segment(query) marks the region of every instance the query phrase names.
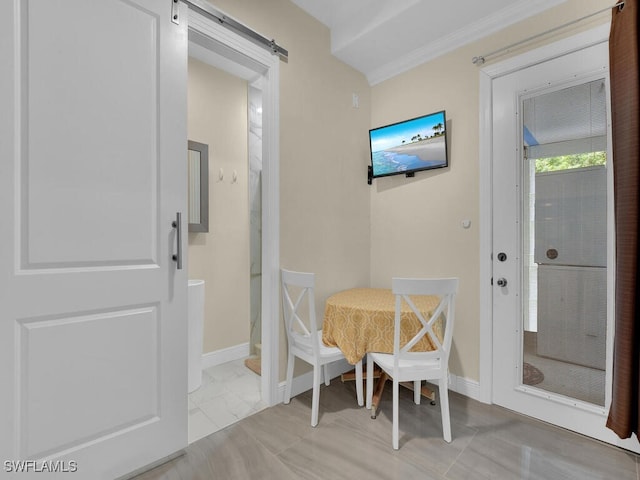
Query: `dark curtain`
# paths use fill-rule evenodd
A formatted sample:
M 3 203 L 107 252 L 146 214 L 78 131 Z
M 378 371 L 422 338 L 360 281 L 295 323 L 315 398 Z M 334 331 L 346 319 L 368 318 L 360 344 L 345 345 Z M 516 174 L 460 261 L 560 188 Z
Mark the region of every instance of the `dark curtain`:
M 616 312 L 614 349 L 612 402 L 606 426 L 622 438 L 627 438 L 639 431 L 640 337 L 640 285 L 638 281 L 639 253 L 639 225 L 638 217 L 640 202 L 639 188 L 640 176 L 639 138 L 640 133 L 639 108 L 638 17 L 637 0 L 626 0 L 622 8 L 615 7 L 612 11 L 612 20 L 609 45 L 610 53 L 614 185 L 616 236 L 616 291 L 615 306 Z

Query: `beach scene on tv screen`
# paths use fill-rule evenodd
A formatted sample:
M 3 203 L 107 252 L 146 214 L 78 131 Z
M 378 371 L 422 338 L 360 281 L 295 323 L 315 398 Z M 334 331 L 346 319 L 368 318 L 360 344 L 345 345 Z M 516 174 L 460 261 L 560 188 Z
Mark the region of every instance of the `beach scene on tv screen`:
M 420 169 L 446 167 L 445 120 L 443 111 L 438 113 L 391 125 L 370 131 L 373 171 L 374 176 L 391 174 Z

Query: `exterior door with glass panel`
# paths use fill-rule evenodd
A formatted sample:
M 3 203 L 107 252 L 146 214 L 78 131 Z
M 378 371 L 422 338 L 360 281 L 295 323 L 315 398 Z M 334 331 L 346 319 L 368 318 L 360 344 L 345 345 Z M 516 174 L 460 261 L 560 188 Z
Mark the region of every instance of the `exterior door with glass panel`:
M 498 78 L 493 80 L 493 346 L 494 403 L 584 434 L 632 449 L 638 447 L 620 439 L 604 426 L 610 400 L 610 350 L 612 343 L 612 204 L 612 175 L 608 144 L 610 126 L 608 110 L 608 45 L 603 43 Z

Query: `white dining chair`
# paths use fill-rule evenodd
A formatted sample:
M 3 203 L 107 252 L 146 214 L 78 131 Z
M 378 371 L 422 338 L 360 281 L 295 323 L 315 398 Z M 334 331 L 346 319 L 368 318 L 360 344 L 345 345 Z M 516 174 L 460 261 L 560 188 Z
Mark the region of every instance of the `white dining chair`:
M 413 382 L 415 403 L 420 404 L 420 393 L 422 380 L 438 380 L 443 430 L 443 437 L 446 442 L 451 442 L 451 432 L 448 393 L 448 362 L 451 348 L 454 322 L 454 302 L 458 284 L 458 278 L 428 279 L 392 278 L 392 290 L 395 297 L 394 341 L 393 354 L 375 353 L 367 353 L 367 407 L 371 405 L 373 390 L 373 365 L 376 364 L 393 379 L 393 401 L 392 444 L 394 449 L 399 449 L 399 423 L 398 419 L 399 405 L 399 382 Z M 402 317 L 401 311 L 403 303 L 407 304 L 423 326 L 418 333 L 404 344 L 400 346 L 400 333 Z M 439 303 L 427 320 L 409 297 L 418 295 L 437 295 L 440 299 Z M 427 352 L 410 352 L 411 348 L 419 342 L 427 334 L 437 349 Z M 436 323 L 441 321 L 444 333 L 441 338 L 434 332 Z
M 281 284 L 283 313 L 288 344 L 288 359 L 284 403 L 290 403 L 295 356 L 299 358 L 313 366 L 313 388 L 311 426 L 316 427 L 318 422 L 320 383 L 323 375 L 326 386 L 330 384 L 328 364 L 345 358 L 343 354 L 339 348 L 326 346 L 322 340 L 322 330 L 317 327 L 314 296 L 315 278 L 315 273 L 297 272 L 281 269 Z M 356 364 L 356 383 L 357 401 L 360 406 L 364 406 L 362 360 Z M 304 309 L 305 303 L 308 309 Z

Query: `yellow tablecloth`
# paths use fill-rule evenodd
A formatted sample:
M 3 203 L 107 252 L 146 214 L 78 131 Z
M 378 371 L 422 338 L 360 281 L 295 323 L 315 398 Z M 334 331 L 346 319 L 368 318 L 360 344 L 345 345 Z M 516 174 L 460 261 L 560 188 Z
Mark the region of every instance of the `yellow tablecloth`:
M 393 353 L 393 344 L 395 305 L 395 297 L 390 289 L 357 288 L 335 293 L 327 299 L 323 325 L 323 342 L 328 346 L 338 346 L 350 364 L 356 364 L 368 352 Z M 422 324 L 404 301 L 402 305 L 401 337 L 400 344 L 403 345 L 419 331 Z M 411 299 L 427 321 L 439 302 L 438 296 L 416 296 Z M 427 351 L 434 350 L 435 346 L 429 337 L 425 336 L 411 351 Z M 442 321 L 437 321 L 434 325 L 434 332 L 442 342 Z

